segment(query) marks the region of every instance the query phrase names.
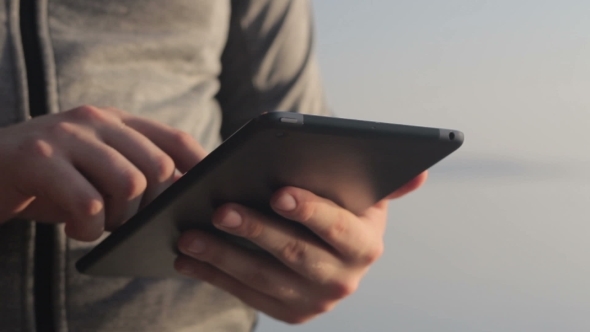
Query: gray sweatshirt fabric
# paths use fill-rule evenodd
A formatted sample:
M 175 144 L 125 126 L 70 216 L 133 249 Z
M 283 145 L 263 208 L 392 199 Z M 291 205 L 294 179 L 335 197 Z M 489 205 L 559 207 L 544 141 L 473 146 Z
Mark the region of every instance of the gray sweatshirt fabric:
M 114 107 L 163 122 L 192 134 L 206 149 L 211 150 L 248 119 L 266 111 L 279 110 L 328 115 L 313 49 L 313 30 L 309 2 L 302 0 L 37 0 L 37 28 L 41 49 L 35 57 L 42 62 L 44 74 L 41 78 L 48 98 L 45 102 L 50 113 L 61 112 L 83 104 Z M 188 279 L 126 278 L 100 278 L 78 274 L 73 263 L 97 243 L 84 243 L 66 238 L 62 226 L 58 226 L 53 254 L 52 303 L 56 331 L 251 331 L 257 313 L 236 298 L 207 284 Z M 34 263 L 35 225 L 34 221 L 12 220 L 0 225 L 0 331 L 36 331 L 34 304 Z M 2 0 L 0 8 L 0 128 L 30 119 L 27 85 L 27 75 L 20 28 L 19 0 Z

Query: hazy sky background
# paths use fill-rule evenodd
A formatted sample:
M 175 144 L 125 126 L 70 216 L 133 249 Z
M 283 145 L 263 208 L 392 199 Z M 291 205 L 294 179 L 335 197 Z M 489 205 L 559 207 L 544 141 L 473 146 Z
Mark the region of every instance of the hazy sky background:
M 339 116 L 464 130 L 467 140 L 461 150 L 432 170 L 429 183 L 420 191 L 391 205 L 385 255 L 367 275 L 358 292 L 330 313 L 303 326 L 290 326 L 263 317 L 258 331 L 590 331 L 590 175 L 590 137 L 590 1 L 419 0 L 403 1 L 315 0 L 314 5 L 317 24 L 317 48 L 330 104 Z

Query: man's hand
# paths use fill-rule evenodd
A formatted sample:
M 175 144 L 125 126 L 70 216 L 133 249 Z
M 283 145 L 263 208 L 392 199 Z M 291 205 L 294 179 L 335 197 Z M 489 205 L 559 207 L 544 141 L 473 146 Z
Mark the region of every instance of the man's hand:
M 90 106 L 82 106 L 67 112 L 42 116 L 26 122 L 0 129 L 0 223 L 15 217 L 20 217 L 45 222 L 65 222 L 66 235 L 79 240 L 93 240 L 99 237 L 105 229 L 112 230 L 132 216 L 138 208 L 153 199 L 174 181 L 178 171 L 183 173 L 200 161 L 205 155 L 205 151 L 190 135 L 154 121 L 142 118 L 114 109 L 101 109 Z
M 301 323 L 333 308 L 337 302 L 355 291 L 361 279 L 371 264 L 379 258 L 383 251 L 383 236 L 386 222 L 387 200 L 380 201 L 358 217 L 330 201 L 298 188 L 288 187 L 277 191 L 271 199 L 271 206 L 281 216 L 306 226 L 312 233 L 305 231 L 291 223 L 272 219 L 238 204 L 225 204 L 214 213 L 213 222 L 216 227 L 228 233 L 248 239 L 268 252 L 263 254 L 244 249 L 212 235 L 201 231 L 188 231 L 179 238 L 178 247 L 183 254 L 176 259 L 175 266 L 180 273 L 208 282 L 231 293 L 249 305 L 275 318 L 291 323 Z M 424 173 L 390 195 L 389 199 L 398 198 L 420 187 L 428 175 Z

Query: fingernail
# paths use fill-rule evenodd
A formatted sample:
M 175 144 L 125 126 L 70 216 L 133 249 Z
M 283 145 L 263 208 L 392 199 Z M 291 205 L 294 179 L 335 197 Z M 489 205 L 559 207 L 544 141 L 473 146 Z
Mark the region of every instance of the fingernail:
M 295 209 L 297 204 L 296 200 L 295 199 L 292 195 L 285 193 L 283 195 L 279 197 L 275 203 L 275 208 L 285 211 L 291 211 Z
M 195 239 L 190 242 L 187 248 L 187 251 L 194 254 L 200 254 L 204 252 L 206 248 L 206 247 L 205 243 L 201 240 L 199 239 Z
M 224 217 L 220 222 L 219 225 L 229 228 L 235 228 L 241 225 L 242 223 L 242 219 L 241 215 L 234 210 L 230 210 Z

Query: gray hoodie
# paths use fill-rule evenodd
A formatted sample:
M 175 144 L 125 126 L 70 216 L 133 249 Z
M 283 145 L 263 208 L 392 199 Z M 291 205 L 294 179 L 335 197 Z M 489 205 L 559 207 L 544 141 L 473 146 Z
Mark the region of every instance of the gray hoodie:
M 327 114 L 312 45 L 312 21 L 307 0 L 3 0 L 0 12 L 0 127 L 27 120 L 35 112 L 57 113 L 84 104 L 115 107 L 169 124 L 192 134 L 208 150 L 214 149 L 221 141 L 248 119 L 265 111 L 279 110 Z M 57 226 L 48 249 L 51 269 L 44 271 L 51 285 L 48 299 L 40 300 L 35 291 L 35 261 L 36 227 L 33 221 L 12 220 L 0 225 L 0 331 L 250 331 L 256 319 L 255 312 L 234 297 L 209 285 L 190 279 L 124 278 L 100 278 L 81 275 L 74 268 L 74 262 L 96 243 L 84 243 L 66 238 L 62 227 Z M 48 302 L 51 326 L 36 326 L 39 314 L 35 309 L 35 299 Z M 36 10 L 29 10 L 32 1 Z

